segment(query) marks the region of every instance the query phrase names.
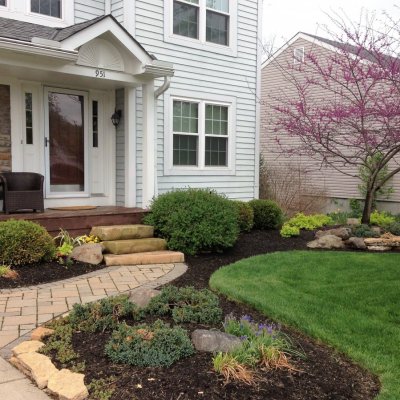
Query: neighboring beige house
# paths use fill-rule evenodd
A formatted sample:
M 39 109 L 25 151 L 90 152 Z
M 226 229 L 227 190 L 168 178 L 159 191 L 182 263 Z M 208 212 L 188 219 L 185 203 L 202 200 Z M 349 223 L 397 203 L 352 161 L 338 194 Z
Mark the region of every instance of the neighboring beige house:
M 339 43 L 331 40 L 304 33 L 298 33 L 267 60 L 262 65 L 261 82 L 260 151 L 268 170 L 282 171 L 286 174 L 290 171 L 295 172 L 300 169 L 302 173 L 306 172 L 306 179 L 313 187 L 311 191 L 317 194 L 322 193 L 329 199 L 325 205 L 329 210 L 344 209 L 348 207 L 348 199 L 361 198 L 358 188 L 359 179 L 340 173 L 332 168 L 322 167 L 320 163 L 304 156 L 290 156 L 283 154 L 277 140 L 277 134 L 273 130 L 274 111 L 270 108 L 282 97 L 298 96 L 296 90 L 285 75 L 284 68 L 289 64 L 299 64 L 304 62 L 304 55 L 311 51 L 322 56 L 338 49 Z M 388 199 L 382 199 L 381 207 L 386 209 L 400 213 L 400 178 L 398 174 L 390 183 L 394 190 L 394 194 Z M 291 140 L 294 145 L 293 138 L 280 134 L 278 139 L 283 143 Z M 325 93 L 322 90 L 314 95 L 326 99 L 332 93 Z M 346 172 L 355 173 L 350 167 Z M 294 73 L 302 74 L 299 70 Z

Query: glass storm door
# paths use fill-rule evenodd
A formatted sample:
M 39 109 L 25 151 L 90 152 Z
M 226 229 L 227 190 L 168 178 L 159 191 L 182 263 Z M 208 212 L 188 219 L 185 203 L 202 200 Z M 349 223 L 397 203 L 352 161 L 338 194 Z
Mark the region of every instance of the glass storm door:
M 47 163 L 46 168 L 46 192 L 49 197 L 75 197 L 87 194 L 87 178 L 88 174 L 87 167 L 87 93 L 60 89 L 54 89 L 46 88 L 45 93 L 46 129 L 45 145 L 46 159 Z

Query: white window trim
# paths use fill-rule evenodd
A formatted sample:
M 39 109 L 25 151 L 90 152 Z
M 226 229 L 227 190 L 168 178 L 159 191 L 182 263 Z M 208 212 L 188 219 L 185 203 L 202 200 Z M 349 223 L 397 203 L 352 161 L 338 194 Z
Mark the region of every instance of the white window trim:
M 305 51 L 304 45 L 299 47 L 295 47 L 293 50 L 293 63 L 294 65 L 298 65 L 304 63 Z M 301 58 L 300 60 L 297 56 L 296 58 L 296 53 L 297 51 L 301 51 Z
M 164 157 L 165 161 L 164 168 L 164 172 L 165 176 L 172 175 L 235 175 L 236 165 L 236 98 L 227 96 L 222 96 L 207 94 L 202 94 L 197 97 L 188 97 L 179 91 L 172 91 L 164 94 L 164 103 L 165 107 L 164 120 L 165 125 L 164 136 L 164 141 L 165 145 L 164 150 Z M 188 133 L 188 135 L 193 135 L 198 137 L 198 166 L 173 166 L 173 100 L 193 102 L 199 103 L 199 134 L 194 134 Z M 228 166 L 205 166 L 205 104 L 219 105 L 228 107 L 228 132 L 227 139 L 228 143 L 227 154 Z
M 8 0 L 6 7 L 0 5 L 0 17 L 9 18 L 21 21 L 39 24 L 51 27 L 66 27 L 74 24 L 74 1 L 68 0 L 62 0 L 61 18 L 58 18 L 36 13 L 31 12 L 31 0 Z
M 229 46 L 222 45 L 209 42 L 206 41 L 206 0 L 199 0 L 199 39 L 195 39 L 179 35 L 173 33 L 173 0 L 164 0 L 164 41 L 170 43 L 178 45 L 197 49 L 216 53 L 236 57 L 237 55 L 237 32 L 238 28 L 237 19 L 237 0 L 230 0 L 229 4 L 230 8 L 229 17 Z M 220 13 L 227 15 L 224 11 Z

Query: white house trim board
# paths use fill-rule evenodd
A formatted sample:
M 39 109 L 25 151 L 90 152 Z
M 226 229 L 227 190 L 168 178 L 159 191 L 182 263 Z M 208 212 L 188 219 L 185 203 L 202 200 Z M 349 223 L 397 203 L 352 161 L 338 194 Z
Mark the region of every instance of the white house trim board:
M 206 41 L 206 0 L 199 0 L 199 39 L 196 39 L 174 34 L 173 31 L 173 4 L 174 0 L 164 0 L 164 38 L 165 42 L 215 53 L 236 57 L 237 55 L 237 45 L 238 15 L 238 0 L 230 0 L 229 3 L 230 10 L 229 15 L 229 45 L 227 46 L 222 45 L 209 42 Z
M 33 23 L 40 24 L 52 27 L 64 27 L 73 25 L 75 12 L 74 7 L 74 0 L 62 0 L 62 5 L 61 18 L 58 18 L 36 13 L 31 12 L 31 0 L 7 0 L 7 7 L 0 7 L 0 17 L 8 18 Z

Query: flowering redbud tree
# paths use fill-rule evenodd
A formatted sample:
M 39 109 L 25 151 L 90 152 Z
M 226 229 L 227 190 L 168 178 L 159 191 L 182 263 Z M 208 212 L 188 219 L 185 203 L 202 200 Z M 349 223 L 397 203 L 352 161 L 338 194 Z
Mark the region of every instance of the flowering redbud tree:
M 358 24 L 345 23 L 341 18 L 334 21 L 340 29 L 340 34 L 330 33 L 332 41 L 327 41 L 323 52 L 319 46 L 313 46 L 311 50 L 305 52 L 303 61 L 280 66 L 282 75 L 286 76 L 287 83 L 292 89 L 290 96 L 281 94 L 275 98 L 272 107 L 274 111 L 273 126 L 280 151 L 285 154 L 306 156 L 317 161 L 323 166 L 333 168 L 341 173 L 362 179 L 362 191 L 365 198 L 362 221 L 369 224 L 372 208 L 377 196 L 392 177 L 400 171 L 400 164 L 396 162 L 400 147 L 400 92 L 399 25 L 387 17 L 384 32 L 374 27 L 376 20 L 367 18 Z

